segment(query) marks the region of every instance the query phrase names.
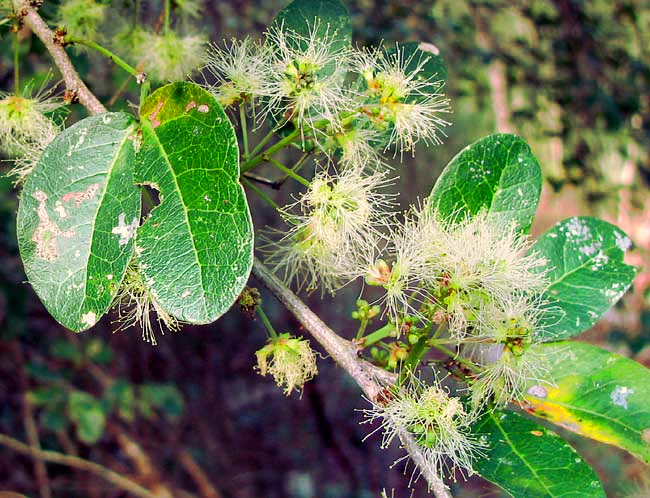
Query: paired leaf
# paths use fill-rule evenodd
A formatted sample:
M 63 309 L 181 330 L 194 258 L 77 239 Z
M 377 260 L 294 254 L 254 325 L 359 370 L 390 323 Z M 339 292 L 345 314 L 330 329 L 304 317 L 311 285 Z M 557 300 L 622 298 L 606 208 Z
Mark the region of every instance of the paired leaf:
M 590 217 L 573 217 L 559 223 L 547 232 L 530 249 L 548 260 L 546 267 L 535 271 L 547 271 L 550 283 L 544 294 L 547 303 L 545 312 L 537 334 L 538 338 L 544 341 L 570 337 L 592 327 L 622 296 L 631 284 L 635 275 L 635 269 L 624 263 L 625 252 L 632 244 L 623 231 L 608 222 Z
M 467 147 L 452 159 L 436 182 L 428 199 L 430 209 L 436 212 L 446 220 L 462 219 L 476 215 L 479 211 L 486 210 L 491 218 L 502 224 L 514 222 L 520 230 L 525 231 L 530 227 L 536 211 L 541 191 L 541 172 L 538 162 L 527 143 L 517 136 L 506 134 L 493 134 L 482 139 Z
M 526 410 L 533 415 L 544 418 L 566 429 L 590 438 L 625 449 L 646 462 L 650 462 L 650 370 L 636 362 L 592 345 L 578 342 L 560 342 L 535 345 L 530 351 L 534 354 L 543 355 L 548 359 L 548 383 L 536 382 L 529 385 L 525 396 Z
M 243 189 L 239 182 L 238 148 L 234 131 L 224 112 L 213 96 L 195 84 L 179 81 L 161 88 L 147 98 L 140 111 L 142 123 L 142 143 L 137 158 L 135 182 L 155 188 L 159 192 L 160 204 L 153 209 L 137 233 L 136 253 L 143 280 L 161 307 L 179 320 L 192 323 L 210 323 L 227 311 L 243 289 L 252 267 L 253 251 L 253 235 L 252 222 Z
M 474 463 L 474 468 L 479 475 L 503 488 L 514 497 L 605 497 L 603 487 L 594 471 L 568 443 L 551 431 L 514 412 L 495 410 L 485 414 L 474 427 L 474 432 L 487 446 L 483 451 L 484 455 Z
M 133 141 L 136 125 L 132 117 L 123 113 L 105 113 L 84 119 L 64 131 L 49 144 L 27 181 L 20 199 L 17 226 L 19 248 L 28 279 L 50 314 L 65 327 L 77 332 L 90 328 L 107 311 L 115 296 L 132 253 L 134 236 L 140 214 L 140 192 L 133 184 L 132 169 L 135 153 Z

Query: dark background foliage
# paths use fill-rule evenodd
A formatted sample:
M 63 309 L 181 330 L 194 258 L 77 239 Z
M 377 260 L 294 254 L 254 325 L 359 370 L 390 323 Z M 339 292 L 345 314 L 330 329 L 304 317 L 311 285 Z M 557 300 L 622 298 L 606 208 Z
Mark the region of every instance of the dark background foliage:
M 26 282 L 16 245 L 15 224 L 17 197 L 8 179 L 1 178 L 0 191 L 0 432 L 26 442 L 38 437 L 41 447 L 97 462 L 158 493 L 170 492 L 172 496 L 234 497 L 376 497 L 384 487 L 390 496 L 428 496 L 423 481 L 407 488 L 414 468 L 392 463 L 404 454 L 397 446 L 381 451 L 376 426 L 363 425 L 360 410 L 369 406 L 354 383 L 327 358 L 319 359 L 320 376 L 287 399 L 271 381 L 254 373 L 254 352 L 265 343 L 263 326 L 235 308 L 215 324 L 159 335 L 157 347 L 143 342 L 138 329 L 115 331 L 114 316 L 106 317 L 93 330 L 77 336 L 53 322 Z M 405 205 L 427 194 L 441 168 L 462 147 L 495 130 L 516 132 L 528 141 L 541 162 L 547 181 L 534 234 L 538 234 L 560 219 L 573 214 L 596 214 L 621 226 L 637 245 L 630 262 L 642 268 L 634 288 L 600 325 L 580 338 L 622 353 L 650 366 L 647 262 L 650 245 L 650 212 L 646 202 L 650 175 L 650 59 L 650 5 L 643 0 L 621 2 L 564 0 L 526 1 L 361 1 L 349 3 L 357 45 L 420 40 L 436 44 L 448 63 L 448 92 L 454 109 L 444 146 L 419 149 L 399 167 L 401 201 Z M 48 464 L 46 478 L 31 459 L 0 445 L 0 490 L 37 496 L 74 497 L 120 497 L 129 495 L 94 475 L 62 465 Z M 215 42 L 248 33 L 260 34 L 285 1 L 242 1 L 208 2 L 193 26 Z M 610 497 L 632 495 L 648 470 L 623 452 L 564 434 L 583 452 L 602 477 Z M 360 288 L 348 287 L 331 299 L 312 295 L 304 297 L 340 335 L 349 337 L 356 328 L 349 315 Z M 75 50 L 71 53 L 87 83 L 107 103 L 125 78 L 94 54 Z M 22 33 L 23 76 L 44 74 L 51 61 L 36 38 Z M 460 478 L 452 487 L 453 496 L 500 496 L 500 492 L 475 476 L 466 481 Z M 0 42 L 0 88 L 10 92 L 12 77 L 11 36 L 5 31 Z M 265 308 L 279 331 L 302 332 L 296 321 L 264 293 Z M 145 2 L 142 20 L 154 25 L 162 9 L 158 2 Z M 122 97 L 136 101 L 136 85 L 131 81 Z M 45 2 L 43 14 L 55 12 L 55 2 Z M 84 115 L 83 110 L 75 108 L 67 123 Z

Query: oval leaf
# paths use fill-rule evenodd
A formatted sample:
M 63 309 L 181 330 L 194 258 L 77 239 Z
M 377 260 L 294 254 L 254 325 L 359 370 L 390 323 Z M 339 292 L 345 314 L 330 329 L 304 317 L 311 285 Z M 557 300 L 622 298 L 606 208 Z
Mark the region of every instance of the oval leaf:
M 646 462 L 650 462 L 650 370 L 636 362 L 592 345 L 578 342 L 561 342 L 535 345 L 531 349 L 534 354 L 543 354 L 548 360 L 547 383 L 535 382 L 528 387 L 523 406 L 529 413 L 546 419 L 564 428 L 590 438 L 625 449 Z
M 436 182 L 428 199 L 430 208 L 446 219 L 462 219 L 473 216 L 482 210 L 486 210 L 491 218 L 502 224 L 514 222 L 520 230 L 527 230 L 532 223 L 540 197 L 542 177 L 538 162 L 527 143 L 517 136 L 506 134 L 492 134 L 468 146 L 452 159 Z
M 78 332 L 90 328 L 107 311 L 118 289 L 132 253 L 133 239 L 140 215 L 140 191 L 133 185 L 132 173 L 135 151 L 133 141 L 136 127 L 134 118 L 124 113 L 106 113 L 87 118 L 68 128 L 49 144 L 28 180 L 21 195 L 17 221 L 18 243 L 28 279 L 50 314 L 65 327 Z
M 142 143 L 137 158 L 135 181 L 150 186 L 159 192 L 160 204 L 154 208 L 137 233 L 136 253 L 143 280 L 164 310 L 181 321 L 192 323 L 210 323 L 227 311 L 244 287 L 251 270 L 253 255 L 253 232 L 251 218 L 243 189 L 239 182 L 238 148 L 234 131 L 224 112 L 213 96 L 195 84 L 179 81 L 161 88 L 148 97 L 141 109 L 142 129 Z
M 631 243 L 625 233 L 610 223 L 591 217 L 573 217 L 559 223 L 546 232 L 530 249 L 548 260 L 547 266 L 533 271 L 547 271 L 550 283 L 544 294 L 546 311 L 543 315 L 537 335 L 540 340 L 545 341 L 570 337 L 590 328 L 618 301 L 630 286 L 635 275 L 635 268 L 624 263 L 624 256 Z
M 474 427 L 474 432 L 488 447 L 483 450 L 484 456 L 474 463 L 474 470 L 485 479 L 501 487 L 514 497 L 590 497 L 606 497 L 601 483 L 594 471 L 567 442 L 548 429 L 514 412 L 495 410 L 484 415 Z
M 88 444 L 92 444 L 98 441 L 104 433 L 106 420 L 106 414 L 100 401 L 90 394 L 82 391 L 72 391 L 68 401 L 68 409 L 70 417 L 76 424 L 77 434 L 80 440 Z

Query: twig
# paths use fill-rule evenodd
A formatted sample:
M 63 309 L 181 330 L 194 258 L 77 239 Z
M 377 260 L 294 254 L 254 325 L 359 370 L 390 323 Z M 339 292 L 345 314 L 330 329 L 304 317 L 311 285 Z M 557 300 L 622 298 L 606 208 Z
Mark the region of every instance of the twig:
M 18 364 L 17 368 L 22 394 L 22 415 L 26 436 L 30 447 L 40 450 L 40 445 L 37 427 L 34 419 L 33 404 L 28 394 L 29 387 L 29 383 L 24 366 L 25 362 L 20 343 L 16 342 L 13 343 L 14 353 Z M 50 487 L 46 466 L 42 460 L 34 459 L 34 472 L 39 490 L 40 498 L 50 498 L 52 494 Z
M 131 459 L 135 466 L 137 472 L 143 481 L 150 485 L 151 489 L 150 495 L 159 498 L 173 498 L 174 494 L 160 479 L 160 473 L 157 469 L 149 456 L 137 442 L 132 438 L 116 424 L 109 422 L 107 425 L 107 432 L 114 436 L 123 452 Z
M 308 307 L 256 258 L 253 264 L 253 273 L 300 322 L 323 347 L 336 363 L 343 367 L 362 389 L 366 397 L 371 401 L 377 400 L 385 386 L 393 384 L 396 380 L 396 376 L 376 367 L 368 362 L 357 357 L 355 345 L 339 336 L 331 329 Z M 432 471 L 431 465 L 427 465 L 423 454 L 412 436 L 405 430 L 398 433 L 402 444 L 427 481 L 432 492 L 439 498 L 451 498 L 447 487 L 439 476 Z
M 66 87 L 91 114 L 98 114 L 107 110 L 86 86 L 79 76 L 63 47 L 55 41 L 55 33 L 51 31 L 36 10 L 23 0 L 14 0 L 14 6 L 16 10 L 22 17 L 26 25 L 38 36 L 52 56 L 64 79 Z
M 198 489 L 199 495 L 203 498 L 222 498 L 222 494 L 212 485 L 208 477 L 203 470 L 187 450 L 183 449 L 178 452 L 179 461 L 184 468 L 194 481 Z
M 42 450 L 28 446 L 20 441 L 8 436 L 4 434 L 0 434 L 0 444 L 33 458 L 63 465 L 86 471 L 98 476 L 119 488 L 124 490 L 134 496 L 145 498 L 156 498 L 156 495 L 132 481 L 114 472 L 107 468 L 92 462 L 73 456 L 66 455 L 50 450 Z

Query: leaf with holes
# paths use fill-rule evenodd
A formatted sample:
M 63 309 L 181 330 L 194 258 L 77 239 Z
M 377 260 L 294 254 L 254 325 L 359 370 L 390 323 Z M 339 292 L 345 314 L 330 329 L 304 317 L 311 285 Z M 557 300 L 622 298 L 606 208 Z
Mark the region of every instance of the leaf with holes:
M 531 348 L 531 353 L 548 358 L 548 369 L 545 382 L 543 377 L 528 386 L 522 405 L 529 413 L 546 419 L 564 428 L 590 438 L 625 449 L 646 462 L 650 462 L 650 370 L 634 361 L 589 344 L 577 342 L 540 343 Z
M 631 242 L 623 231 L 608 222 L 590 217 L 573 217 L 557 224 L 538 239 L 530 250 L 547 259 L 547 265 L 532 271 L 546 271 L 550 282 L 544 294 L 546 310 L 536 334 L 540 340 L 547 341 L 570 337 L 590 328 L 619 300 L 632 283 L 636 269 L 624 263 L 625 251 L 631 246 Z
M 492 134 L 468 146 L 452 159 L 436 182 L 428 199 L 430 208 L 446 219 L 462 219 L 473 216 L 483 210 L 487 211 L 489 217 L 502 224 L 514 222 L 520 230 L 527 230 L 533 222 L 541 191 L 541 172 L 538 162 L 527 143 L 515 135 L 503 134 Z
M 193 83 L 178 82 L 160 88 L 148 97 L 141 108 L 142 141 L 136 162 L 135 181 L 153 188 L 158 192 L 160 204 L 153 209 L 137 233 L 136 255 L 143 281 L 163 310 L 182 321 L 199 324 L 212 322 L 228 310 L 243 289 L 251 270 L 253 255 L 253 228 L 247 203 L 239 178 L 238 148 L 234 131 L 227 117 L 213 96 Z
M 594 471 L 567 442 L 548 429 L 514 412 L 495 410 L 487 413 L 475 424 L 473 431 L 486 446 L 482 451 L 485 454 L 474 463 L 474 469 L 479 475 L 501 487 L 514 497 L 568 497 L 575 498 L 579 497 L 592 498 L 606 496 L 601 483 Z
M 106 113 L 84 119 L 64 131 L 48 145 L 27 181 L 21 195 L 17 221 L 18 243 L 28 279 L 43 303 L 54 318 L 67 328 L 79 332 L 92 327 L 107 310 L 115 297 L 133 250 L 133 241 L 140 214 L 140 190 L 132 184 L 132 169 L 135 155 L 134 140 L 136 124 L 132 117 L 123 113 Z

